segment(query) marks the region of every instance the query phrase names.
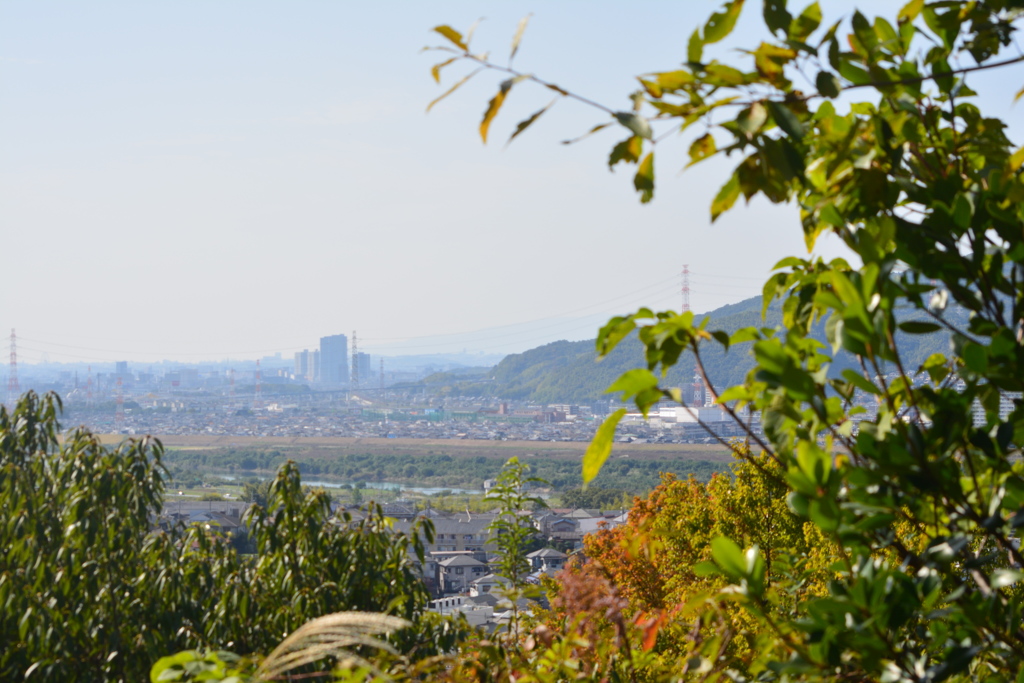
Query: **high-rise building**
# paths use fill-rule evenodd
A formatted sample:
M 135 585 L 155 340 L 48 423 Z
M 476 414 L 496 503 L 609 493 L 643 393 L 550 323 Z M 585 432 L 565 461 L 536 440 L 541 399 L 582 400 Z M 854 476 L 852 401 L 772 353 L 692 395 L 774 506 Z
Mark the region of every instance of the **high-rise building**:
M 344 333 L 320 338 L 320 381 L 325 384 L 338 385 L 346 385 L 349 381 L 348 346 L 348 338 Z
M 320 350 L 315 350 L 311 353 L 308 379 L 313 382 L 320 382 Z
M 294 377 L 299 380 L 308 379 L 309 373 L 309 364 L 310 354 L 308 349 L 295 353 L 294 360 Z
M 358 370 L 358 376 L 363 387 L 372 386 L 372 367 L 370 354 L 362 352 L 353 353 L 353 361 L 354 370 Z
M 115 365 L 115 376 L 125 378 L 128 376 L 128 365 L 127 361 L 117 361 Z

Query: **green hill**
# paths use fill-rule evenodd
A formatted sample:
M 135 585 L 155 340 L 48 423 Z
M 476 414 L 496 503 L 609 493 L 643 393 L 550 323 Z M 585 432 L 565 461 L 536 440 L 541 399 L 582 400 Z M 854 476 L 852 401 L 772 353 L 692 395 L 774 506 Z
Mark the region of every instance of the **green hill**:
M 607 398 L 606 388 L 625 371 L 644 365 L 641 345 L 635 337 L 622 343 L 614 352 L 604 359 L 597 359 L 594 341 L 559 341 L 506 357 L 494 367 L 487 378 L 461 382 L 455 377 L 444 377 L 451 382 L 444 387 L 444 393 L 491 396 L 545 403 L 569 402 L 588 403 Z M 770 307 L 765 318 L 761 316 L 762 298 L 755 297 L 708 312 L 710 319 L 708 329 L 732 332 L 744 327 L 781 327 L 781 312 L 778 306 Z M 749 345 L 741 345 L 726 352 L 716 344 L 709 344 L 703 355 L 710 380 L 717 390 L 742 382 L 753 363 Z M 948 334 L 908 335 L 900 333 L 898 337 L 908 369 L 916 368 L 929 354 L 948 350 Z M 696 370 L 692 355 L 686 354 L 669 374 L 666 384 L 676 386 L 692 382 Z M 833 374 L 852 366 L 853 358 L 838 356 L 832 367 Z M 967 315 L 962 311 L 951 311 L 946 314 L 955 324 L 966 326 Z M 814 336 L 824 342 L 824 327 L 819 325 Z M 430 383 L 432 389 L 439 389 L 439 377 L 434 376 Z M 924 319 L 920 313 L 907 315 L 908 319 Z

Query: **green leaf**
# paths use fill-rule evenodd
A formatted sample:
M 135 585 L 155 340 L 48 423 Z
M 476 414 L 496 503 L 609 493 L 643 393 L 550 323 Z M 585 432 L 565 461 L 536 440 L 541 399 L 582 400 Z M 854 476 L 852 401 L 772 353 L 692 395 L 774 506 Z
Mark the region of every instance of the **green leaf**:
M 1019 170 L 1024 164 L 1024 147 L 1021 147 L 1014 152 L 1010 157 L 1007 166 L 1007 170 L 1009 173 L 1013 173 Z
M 648 139 L 652 139 L 652 130 L 648 121 L 644 118 L 632 112 L 617 112 L 613 115 L 617 121 L 636 135 L 642 138 Z
M 634 185 L 636 190 L 641 193 L 641 203 L 649 203 L 653 197 L 655 185 L 654 176 L 654 153 L 650 152 L 645 157 L 638 167 L 637 172 L 634 178 Z
M 779 127 L 791 137 L 797 140 L 801 140 L 805 133 L 803 125 L 789 107 L 781 103 L 769 100 L 766 103 L 774 121 Z
M 741 70 L 722 64 L 709 64 L 705 69 L 705 82 L 712 85 L 723 86 L 728 87 L 742 85 L 748 81 L 747 77 Z
M 655 81 L 658 87 L 664 92 L 675 92 L 694 82 L 695 78 L 691 72 L 684 70 L 679 70 L 675 71 L 654 73 L 650 75 L 655 77 Z
M 532 16 L 532 12 L 521 19 L 512 40 L 511 49 L 509 60 L 511 62 L 516 55 L 521 41 L 529 21 Z
M 846 226 L 846 221 L 836 208 L 834 204 L 826 204 L 820 211 L 821 220 L 834 227 L 842 228 Z
M 974 209 L 971 202 L 965 194 L 958 194 L 953 203 L 953 219 L 955 224 L 960 228 L 967 229 L 970 225 Z
M 963 348 L 962 355 L 964 363 L 968 369 L 978 374 L 984 374 L 988 366 L 988 361 L 985 348 L 978 344 L 971 342 L 967 342 Z
M 177 653 L 173 655 L 159 658 L 150 671 L 151 682 L 156 683 L 167 681 L 181 680 L 186 674 L 185 667 L 189 664 L 203 661 L 202 653 L 190 650 Z
M 755 341 L 760 339 L 760 333 L 756 327 L 748 327 L 737 329 L 730 338 L 730 344 L 733 345 Z
M 791 49 L 763 42 L 753 53 L 758 73 L 767 81 L 779 87 L 788 87 L 784 72 L 785 66 L 796 57 L 797 53 Z
M 845 59 L 841 59 L 838 68 L 841 76 L 855 85 L 866 85 L 872 82 L 872 78 L 869 73 L 865 70 Z
M 841 84 L 837 77 L 830 72 L 822 70 L 818 74 L 815 83 L 820 94 L 829 98 L 834 98 L 838 96 L 840 92 Z
M 556 98 L 547 105 L 530 116 L 526 119 L 518 123 L 515 130 L 511 135 L 507 143 L 505 144 L 510 144 L 516 137 L 527 129 L 531 125 L 542 115 L 549 109 L 550 109 L 557 100 Z
M 870 55 L 877 46 L 877 36 L 873 28 L 864 15 L 858 11 L 855 11 L 851 20 L 851 24 L 854 31 L 854 35 L 855 39 L 852 43 L 856 51 L 866 57 Z M 858 44 L 862 49 L 858 51 L 857 48 Z
M 838 41 L 834 34 L 839 25 L 838 21 L 830 31 L 830 37 L 826 40 L 822 40 L 824 45 L 827 41 L 828 46 L 827 51 L 828 61 L 832 68 L 842 73 L 841 66 L 847 61 L 842 59 Z
M 759 131 L 767 120 L 768 113 L 767 109 L 762 102 L 758 101 L 751 104 L 751 105 L 740 112 L 735 121 L 738 128 L 750 138 Z
M 947 358 L 943 354 L 935 353 L 929 356 L 921 366 L 922 370 L 926 371 L 933 382 L 937 382 L 941 381 L 947 377 L 950 371 Z
M 902 7 L 898 14 L 898 23 L 912 22 L 920 13 L 924 7 L 924 0 L 911 0 L 907 4 Z
M 703 40 L 704 44 L 709 44 L 721 41 L 731 33 L 742 10 L 744 0 L 733 0 L 724 6 L 724 11 L 712 14 L 705 26 L 703 32 Z
M 809 517 L 809 501 L 807 497 L 795 491 L 791 491 L 787 497 L 787 504 L 791 511 L 795 514 L 802 517 Z
M 596 340 L 597 353 L 600 357 L 604 357 L 609 353 L 627 336 L 637 327 L 633 316 L 624 317 L 620 316 L 614 317 L 599 330 Z
M 621 162 L 632 163 L 638 163 L 642 150 L 642 139 L 638 136 L 634 135 L 620 142 L 614 146 L 609 156 L 608 164 L 609 168 L 614 168 L 615 165 Z
M 742 550 L 733 540 L 720 535 L 711 541 L 712 556 L 715 562 L 730 579 L 737 580 L 745 578 L 747 564 Z
M 438 33 L 446 38 L 451 42 L 464 51 L 468 51 L 468 46 L 464 41 L 462 34 L 447 25 L 440 25 L 433 28 L 433 31 Z
M 707 133 L 694 141 L 689 149 L 690 162 L 686 165 L 688 167 L 705 159 L 714 154 L 717 150 L 715 140 L 711 133 Z
M 664 90 L 671 92 L 682 89 L 683 87 L 692 83 L 696 80 L 690 72 L 680 70 L 653 74 L 657 80 L 657 84 Z
M 899 53 L 901 49 L 901 43 L 900 36 L 891 24 L 882 17 L 876 17 L 874 23 L 874 28 L 876 35 L 881 42 L 883 47 L 894 53 Z
M 624 401 L 645 391 L 657 387 L 658 383 L 658 379 L 651 371 L 641 368 L 635 368 L 625 372 L 607 389 L 605 393 L 622 392 Z
M 786 10 L 787 0 L 764 0 L 763 7 L 763 17 L 766 25 L 772 33 L 787 32 L 792 22 L 792 15 Z
M 688 42 L 687 53 L 689 62 L 695 64 L 700 64 L 702 57 L 702 52 L 704 43 L 701 37 L 699 29 L 695 29 L 691 35 Z
M 748 581 L 748 586 L 753 594 L 760 596 L 764 591 L 765 586 L 766 564 L 764 557 L 757 545 L 753 545 L 745 551 L 745 561 L 746 577 Z
M 816 499 L 808 501 L 808 515 L 814 523 L 827 533 L 834 531 L 839 527 L 840 513 L 838 506 L 835 500 L 827 497 Z
M 788 36 L 790 40 L 805 42 L 808 37 L 819 27 L 822 19 L 822 14 L 818 2 L 814 2 L 808 5 L 798 17 L 789 24 L 788 29 Z
M 826 483 L 832 468 L 831 454 L 818 447 L 816 443 L 808 441 L 802 441 L 797 444 L 797 460 L 802 471 L 808 477 L 819 487 L 823 487 Z
M 845 305 L 850 306 L 863 304 L 863 300 L 859 290 L 854 286 L 847 275 L 838 270 L 833 270 L 830 274 L 830 279 L 834 292 Z
M 722 186 L 712 202 L 711 211 L 712 223 L 723 213 L 728 210 L 734 205 L 740 194 L 740 185 L 738 176 L 735 172 L 726 183 Z
M 692 570 L 695 575 L 699 577 L 714 576 L 720 575 L 722 573 L 720 568 L 714 562 L 708 561 L 704 561 L 693 565 Z
M 935 332 L 943 328 L 939 324 L 922 321 L 906 321 L 898 325 L 899 329 L 910 334 L 927 334 Z
M 582 478 L 585 485 L 592 481 L 598 474 L 611 452 L 617 425 L 627 412 L 624 408 L 616 411 L 606 418 L 595 434 L 583 457 L 582 468 Z
M 841 375 L 849 382 L 861 390 L 874 395 L 882 395 L 882 390 L 864 377 L 864 376 L 851 369 L 844 369 Z

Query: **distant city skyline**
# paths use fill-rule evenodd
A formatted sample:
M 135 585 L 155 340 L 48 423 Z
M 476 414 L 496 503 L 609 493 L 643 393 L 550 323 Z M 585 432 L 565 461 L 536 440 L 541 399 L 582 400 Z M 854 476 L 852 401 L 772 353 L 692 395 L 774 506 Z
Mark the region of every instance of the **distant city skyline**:
M 375 358 L 396 358 L 442 354 L 454 354 L 498 357 L 521 352 L 556 341 L 577 341 L 595 338 L 599 328 L 612 315 L 602 313 L 573 319 L 557 318 L 469 331 L 461 334 L 445 334 L 394 340 L 369 338 L 360 335 L 360 348 Z M 19 362 L 30 364 L 55 362 L 73 364 L 90 363 L 113 364 L 126 357 L 134 364 L 169 362 L 182 363 L 216 363 L 234 360 L 253 363 L 258 359 L 266 360 L 277 355 L 281 363 L 300 368 L 299 354 L 306 353 L 305 372 L 312 377 L 319 377 L 321 365 L 321 346 L 323 338 L 298 346 L 253 348 L 216 352 L 199 352 L 191 356 L 175 357 L 173 353 L 158 355 L 134 354 L 126 348 L 106 349 L 97 344 L 85 341 L 83 347 L 73 343 L 74 339 L 48 340 L 29 337 L 17 330 Z M 346 351 L 346 365 L 352 368 Z

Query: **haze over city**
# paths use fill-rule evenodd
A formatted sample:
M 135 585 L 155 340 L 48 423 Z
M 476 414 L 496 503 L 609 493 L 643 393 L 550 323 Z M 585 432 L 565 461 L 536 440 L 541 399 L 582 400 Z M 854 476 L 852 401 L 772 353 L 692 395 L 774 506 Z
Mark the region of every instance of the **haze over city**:
M 777 209 L 759 201 L 710 225 L 708 201 L 723 180 L 724 163 L 676 176 L 685 163 L 686 140 L 670 141 L 659 150 L 659 195 L 651 206 L 639 206 L 626 171 L 609 173 L 603 160 L 621 133 L 612 131 L 569 147 L 557 144 L 604 120 L 600 112 L 562 101 L 526 135 L 504 148 L 513 125 L 550 99 L 539 88 L 518 90 L 494 124 L 491 144 L 482 147 L 475 128 L 497 81 L 484 75 L 425 115 L 425 105 L 443 91 L 427 73 L 436 56 L 417 49 L 442 40 L 428 30 L 441 22 L 464 28 L 484 16 L 474 40 L 480 49 L 505 50 L 519 18 L 534 13 L 516 64 L 615 108 L 626 108 L 636 74 L 672 67 L 679 59 L 678 27 L 698 23 L 707 11 L 704 2 L 630 6 L 620 3 L 181 3 L 96 3 L 8 2 L 0 6 L 0 147 L 0 214 L 5 236 L 0 330 L 18 329 L 21 363 L 247 359 L 316 347 L 319 337 L 358 330 L 363 350 L 385 355 L 461 352 L 501 355 L 555 340 L 591 338 L 603 319 L 638 307 L 679 308 L 682 264 L 691 267 L 691 308 L 704 311 L 757 294 L 764 275 L 779 257 L 803 251 L 792 209 Z

